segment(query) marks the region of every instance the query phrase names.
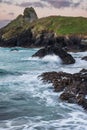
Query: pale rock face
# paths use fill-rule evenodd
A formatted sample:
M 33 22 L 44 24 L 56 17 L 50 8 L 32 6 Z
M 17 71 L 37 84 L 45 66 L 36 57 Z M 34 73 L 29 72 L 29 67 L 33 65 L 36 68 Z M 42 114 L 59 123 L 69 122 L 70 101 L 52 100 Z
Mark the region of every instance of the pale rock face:
M 29 22 L 32 22 L 38 19 L 36 12 L 35 12 L 34 8 L 30 7 L 31 8 L 25 8 L 24 13 L 24 19 Z

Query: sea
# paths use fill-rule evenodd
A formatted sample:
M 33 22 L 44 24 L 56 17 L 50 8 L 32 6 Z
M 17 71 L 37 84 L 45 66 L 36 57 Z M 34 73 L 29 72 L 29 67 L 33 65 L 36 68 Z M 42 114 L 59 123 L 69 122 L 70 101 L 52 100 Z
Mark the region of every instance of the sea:
M 76 62 L 75 64 L 68 65 L 64 65 L 59 57 L 55 55 L 49 55 L 41 59 L 37 58 L 32 58 L 32 56 L 37 50 L 38 52 L 38 48 L 31 49 L 25 48 L 19 48 L 11 50 L 11 48 L 0 48 L 0 130 L 87 130 L 87 111 L 86 111 L 80 106 L 76 104 L 72 104 L 65 102 L 61 101 L 59 98 L 60 93 L 55 93 L 52 84 L 44 83 L 43 82 L 39 76 L 40 75 L 44 72 L 49 72 L 54 71 L 58 72 L 61 71 L 71 73 L 75 73 L 79 72 L 83 68 L 87 69 L 87 61 L 81 60 L 82 57 L 87 56 L 87 52 L 69 53 L 75 58 Z

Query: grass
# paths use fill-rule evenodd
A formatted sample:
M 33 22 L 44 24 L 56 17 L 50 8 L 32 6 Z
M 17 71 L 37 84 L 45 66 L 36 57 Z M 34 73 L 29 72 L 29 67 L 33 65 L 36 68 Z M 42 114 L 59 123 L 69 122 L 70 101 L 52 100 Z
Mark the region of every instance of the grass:
M 83 35 L 87 36 L 87 18 L 79 17 L 71 17 L 55 16 L 51 16 L 39 19 L 31 23 L 25 21 L 22 15 L 19 15 L 19 16 L 5 27 L 0 30 L 1 31 L 3 35 L 1 36 L 5 39 L 8 39 L 12 37 L 14 37 L 18 35 L 25 30 L 29 29 L 27 28 L 32 28 L 33 33 L 36 35 L 37 35 L 43 31 L 44 30 L 48 31 L 52 31 L 56 33 L 56 35 Z

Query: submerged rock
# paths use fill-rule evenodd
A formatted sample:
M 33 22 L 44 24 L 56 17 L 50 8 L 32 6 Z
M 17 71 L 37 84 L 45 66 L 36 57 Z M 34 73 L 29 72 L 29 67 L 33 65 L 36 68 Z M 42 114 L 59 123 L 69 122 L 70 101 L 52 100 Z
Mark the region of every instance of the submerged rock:
M 44 73 L 39 77 L 42 77 L 42 80 L 45 82 L 52 83 L 54 87 L 54 90 L 57 92 L 62 92 L 61 96 L 60 94 L 60 99 L 66 101 L 70 103 L 76 103 L 80 105 L 85 109 L 87 109 L 87 98 L 86 100 L 87 92 L 87 70 L 84 69 L 82 70 L 78 73 L 73 74 L 62 72 L 48 72 Z
M 69 54 L 61 48 L 60 48 L 56 46 L 50 46 L 43 48 L 36 52 L 32 57 L 37 57 L 42 58 L 47 55 L 53 55 L 54 54 L 60 57 L 61 58 L 63 63 L 66 64 L 71 64 L 75 63 L 75 59 Z

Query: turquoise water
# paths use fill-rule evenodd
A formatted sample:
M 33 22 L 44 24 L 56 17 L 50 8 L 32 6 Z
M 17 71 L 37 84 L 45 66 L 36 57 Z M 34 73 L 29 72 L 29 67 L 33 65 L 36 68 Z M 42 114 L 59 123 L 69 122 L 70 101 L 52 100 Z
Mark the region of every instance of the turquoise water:
M 87 70 L 87 62 L 81 60 L 81 57 L 86 56 L 87 52 L 73 53 L 71 53 L 74 57 L 76 59 L 76 63 L 73 65 L 62 65 L 62 62 L 59 57 L 55 56 L 56 55 L 51 56 L 47 56 L 43 59 L 35 58 L 30 57 L 39 49 L 29 49 L 19 48 L 18 47 L 19 51 L 13 51 L 12 52 L 10 48 L 0 48 L 0 130 L 85 130 L 87 129 L 86 124 L 87 126 L 87 113 L 79 106 L 75 104 L 70 104 L 62 102 L 58 97 L 60 95 L 57 93 L 53 92 L 53 86 L 50 84 L 43 84 L 43 83 L 38 76 L 44 72 L 51 71 L 63 71 L 72 73 L 79 72 L 82 68 L 86 68 Z

